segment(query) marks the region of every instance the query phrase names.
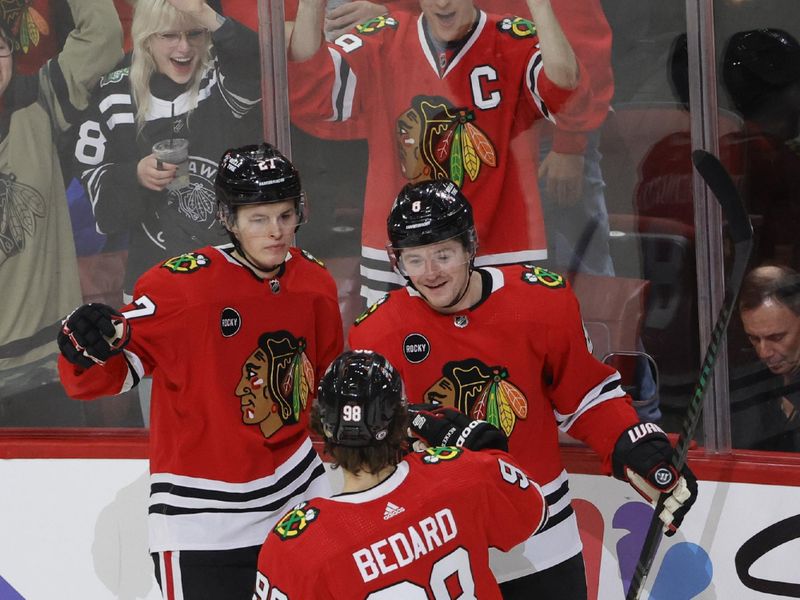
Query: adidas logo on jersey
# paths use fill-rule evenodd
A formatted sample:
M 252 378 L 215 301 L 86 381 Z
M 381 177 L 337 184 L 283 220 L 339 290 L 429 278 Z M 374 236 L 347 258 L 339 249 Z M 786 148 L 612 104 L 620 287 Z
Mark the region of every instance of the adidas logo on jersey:
M 394 504 L 390 502 L 388 502 L 385 509 L 383 519 L 386 520 L 392 518 L 405 511 L 405 509 Z

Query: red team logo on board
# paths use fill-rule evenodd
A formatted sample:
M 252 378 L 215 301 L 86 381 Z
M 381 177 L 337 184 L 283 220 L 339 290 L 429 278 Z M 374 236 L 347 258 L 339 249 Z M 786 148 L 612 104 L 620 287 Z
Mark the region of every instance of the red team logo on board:
M 440 402 L 446 406 L 450 406 L 475 419 L 484 420 L 503 430 L 509 438 L 518 419 L 526 419 L 528 411 L 527 399 L 519 388 L 508 380 L 507 368 L 498 366 L 490 367 L 475 358 L 462 361 L 455 361 L 445 364 L 443 368 L 443 377 L 435 383 L 424 393 L 425 402 Z

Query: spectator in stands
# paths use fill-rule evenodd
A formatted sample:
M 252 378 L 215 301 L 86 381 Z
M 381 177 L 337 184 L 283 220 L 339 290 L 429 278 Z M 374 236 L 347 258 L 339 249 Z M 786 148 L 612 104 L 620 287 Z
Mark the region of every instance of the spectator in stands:
M 740 393 L 734 395 L 734 443 L 739 446 L 773 450 L 800 451 L 800 275 L 789 267 L 766 265 L 754 269 L 746 276 L 739 296 L 739 311 L 744 330 L 759 359 L 770 373 L 754 377 L 749 381 L 742 377 L 736 387 Z M 743 391 L 750 397 L 741 398 Z
M 107 234 L 129 232 L 129 257 L 123 290 L 129 294 L 137 277 L 153 264 L 201 245 L 222 243 L 215 216 L 213 180 L 221 151 L 250 139 L 260 104 L 259 51 L 257 34 L 234 20 L 224 18 L 202 0 L 138 0 L 132 24 L 133 51 L 116 70 L 103 77 L 92 113 L 81 126 L 75 153 L 100 231 Z M 189 140 L 188 181 L 180 187 L 173 184 L 178 166 L 157 159 L 151 147 L 157 142 L 177 137 Z
M 15 61 L 20 48 L 19 25 L 31 18 L 29 2 L 3 2 L 3 17 L 0 21 L 0 287 L 3 291 L 3 309 L 0 318 L 0 398 L 5 398 L 56 381 L 54 336 L 63 315 L 81 302 L 75 253 L 56 141 L 75 121 L 81 109 L 85 108 L 97 82 L 122 56 L 120 23 L 111 0 L 68 0 L 75 25 L 59 54 L 45 63 L 34 75 L 15 74 Z

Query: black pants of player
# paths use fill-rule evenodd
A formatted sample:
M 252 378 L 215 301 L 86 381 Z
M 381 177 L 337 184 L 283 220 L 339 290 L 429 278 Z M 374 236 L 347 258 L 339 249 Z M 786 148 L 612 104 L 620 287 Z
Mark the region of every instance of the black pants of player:
M 500 584 L 501 592 L 504 600 L 587 600 L 587 589 L 585 571 L 582 553 L 571 558 L 548 569 Z
M 182 591 L 182 600 L 252 600 L 255 587 L 259 546 L 220 551 L 197 551 L 163 552 L 151 554 L 155 567 L 155 575 L 165 600 L 173 600 L 181 595 L 176 593 L 176 589 Z

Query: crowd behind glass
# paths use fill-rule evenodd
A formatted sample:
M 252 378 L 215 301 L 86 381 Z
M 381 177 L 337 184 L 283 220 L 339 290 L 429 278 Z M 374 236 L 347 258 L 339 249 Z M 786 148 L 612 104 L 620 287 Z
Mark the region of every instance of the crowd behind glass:
M 55 372 L 59 320 L 80 303 L 97 301 L 120 307 L 139 273 L 161 259 L 226 239 L 214 213 L 213 179 L 218 158 L 228 147 L 259 142 L 262 128 L 255 0 L 224 0 L 207 3 L 235 24 L 162 30 L 156 14 L 133 18 L 135 1 L 60 2 L 52 0 L 2 2 L 0 54 L 0 427 L 147 427 L 147 397 L 144 386 L 115 398 L 83 403 L 67 398 Z M 645 351 L 656 360 L 659 391 L 648 394 L 667 429 L 677 430 L 701 362 L 695 249 L 707 238 L 694 230 L 686 18 L 683 3 L 553 0 L 553 8 L 591 83 L 596 120 L 579 131 L 561 131 L 539 120 L 509 144 L 510 151 L 537 158 L 540 194 L 526 195 L 530 219 L 543 223 L 548 257 L 533 262 L 568 276 L 576 291 L 599 359 L 613 351 Z M 750 266 L 780 265 L 791 284 L 800 262 L 796 228 L 800 215 L 796 195 L 800 187 L 800 56 L 798 7 L 779 1 L 719 0 L 715 3 L 720 155 L 739 186 L 755 227 L 756 243 Z M 363 206 L 373 152 L 396 155 L 410 181 L 427 167 L 418 156 L 431 110 L 456 115 L 458 108 L 441 99 L 438 107 L 422 102 L 396 116 L 395 140 L 378 148 L 363 117 L 338 128 L 312 122 L 301 109 L 292 125 L 292 155 L 310 199 L 311 218 L 298 235 L 297 244 L 323 261 L 336 279 L 345 328 L 375 297 L 362 276 L 373 272 L 361 248 Z M 763 338 L 737 316 L 728 333 L 731 420 L 734 448 L 800 451 L 800 396 L 793 386 L 800 357 L 800 302 L 788 300 L 775 328 L 786 331 L 781 339 Z M 397 0 L 382 5 L 362 3 L 359 15 L 385 27 L 392 17 L 420 11 L 416 2 Z M 488 12 L 520 15 L 507 24 L 522 35 L 531 27 L 527 6 L 520 0 L 480 0 L 477 5 Z M 477 151 L 477 168 L 465 161 L 465 178 L 492 167 L 492 153 Z M 458 134 L 479 140 L 481 119 L 467 115 Z M 333 18 L 325 31 L 330 40 L 348 32 Z M 178 159 L 159 155 L 154 146 L 165 141 Z M 149 51 L 152 60 L 131 60 L 130 50 Z M 285 5 L 288 34 L 298 5 Z M 188 140 L 188 158 L 180 157 L 180 140 Z M 187 171 L 174 173 L 169 161 L 175 159 Z M 165 103 L 146 101 L 151 92 Z

